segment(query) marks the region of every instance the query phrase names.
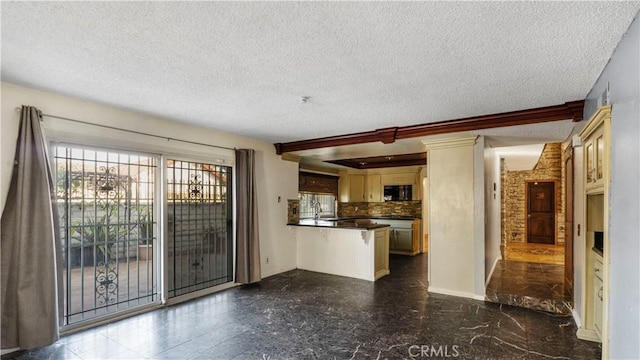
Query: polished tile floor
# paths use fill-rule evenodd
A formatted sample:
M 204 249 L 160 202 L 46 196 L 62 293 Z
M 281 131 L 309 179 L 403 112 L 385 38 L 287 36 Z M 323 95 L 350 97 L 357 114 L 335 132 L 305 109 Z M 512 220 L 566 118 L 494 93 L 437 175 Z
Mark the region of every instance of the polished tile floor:
M 502 305 L 455 297 L 427 293 L 426 254 L 414 257 L 391 256 L 391 274 L 376 283 L 297 270 L 270 277 L 258 285 L 236 288 L 178 305 L 164 308 L 65 337 L 51 346 L 22 353 L 20 359 L 142 359 L 368 359 L 443 358 L 496 359 L 600 359 L 600 345 L 575 338 L 576 328 L 571 318 Z
M 486 298 L 490 301 L 498 303 L 517 306 L 561 314 L 570 315 L 573 308 L 572 295 L 566 291 L 564 284 L 564 266 L 551 264 L 504 260 L 499 260 L 495 268 L 486 290 Z

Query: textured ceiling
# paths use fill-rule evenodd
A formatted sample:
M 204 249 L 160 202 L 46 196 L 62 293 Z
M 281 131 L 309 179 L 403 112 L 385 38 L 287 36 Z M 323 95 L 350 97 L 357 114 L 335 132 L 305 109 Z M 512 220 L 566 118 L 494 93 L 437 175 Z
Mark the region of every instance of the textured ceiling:
M 214 128 L 271 142 L 283 142 L 539 107 L 581 99 L 587 94 L 640 7 L 637 2 L 206 2 L 2 2 L 2 80 Z M 310 96 L 308 103 L 299 103 L 300 96 Z

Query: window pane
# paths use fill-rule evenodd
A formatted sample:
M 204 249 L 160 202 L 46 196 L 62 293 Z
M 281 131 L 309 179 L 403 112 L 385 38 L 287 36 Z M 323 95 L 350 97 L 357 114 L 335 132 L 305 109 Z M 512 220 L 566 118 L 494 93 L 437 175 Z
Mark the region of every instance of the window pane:
M 233 281 L 232 185 L 232 167 L 177 160 L 167 160 L 167 209 L 169 220 L 167 237 L 168 243 L 168 296 L 171 298 L 218 285 Z
M 336 212 L 335 210 L 336 204 L 335 206 L 336 197 L 331 194 L 316 193 L 308 192 L 299 192 L 300 208 L 300 218 L 313 218 L 315 214 L 314 205 L 316 201 L 320 203 L 320 210 L 319 215 L 322 217 L 335 217 Z

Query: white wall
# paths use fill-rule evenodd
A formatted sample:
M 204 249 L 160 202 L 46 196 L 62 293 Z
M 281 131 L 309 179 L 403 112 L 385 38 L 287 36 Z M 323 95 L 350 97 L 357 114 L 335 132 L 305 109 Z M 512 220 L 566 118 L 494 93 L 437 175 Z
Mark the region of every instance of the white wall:
M 640 89 L 640 18 L 636 18 L 614 52 L 609 62 L 586 98 L 584 118 L 588 119 L 600 104 L 599 98 L 609 83 L 612 109 L 611 120 L 611 168 L 609 237 L 610 243 L 609 292 L 609 305 L 607 311 L 609 315 L 609 353 L 602 356 L 614 359 L 640 359 L 640 353 L 640 256 Z
M 476 234 L 477 225 L 474 212 L 484 210 L 476 209 L 476 170 L 474 165 L 477 158 L 473 140 L 464 139 L 462 143 L 442 141 L 435 143 L 426 143 L 429 162 L 428 171 L 429 199 L 428 203 L 429 231 L 429 291 L 446 294 L 475 298 L 484 298 L 484 228 L 480 234 Z M 477 293 L 477 282 L 482 284 L 481 292 Z M 482 185 L 479 185 L 480 197 L 483 197 Z M 484 223 L 482 215 L 479 220 L 481 227 Z
M 484 152 L 485 200 L 485 251 L 484 255 L 485 275 L 485 283 L 488 282 L 496 263 L 501 257 L 500 249 L 501 239 L 501 182 L 500 169 L 501 165 L 500 156 L 496 150 L 492 148 L 486 148 Z
M 282 160 L 276 154 L 272 144 L 196 126 L 188 125 L 135 112 L 23 87 L 3 82 L 1 88 L 2 105 L 0 127 L 0 209 L 4 207 L 10 180 L 18 128 L 19 112 L 14 109 L 23 105 L 33 105 L 48 114 L 131 130 L 226 147 L 251 148 L 256 150 L 256 161 L 257 187 L 259 207 L 259 220 L 263 277 L 294 269 L 296 265 L 296 250 L 295 233 L 290 231 L 286 225 L 287 204 L 286 199 L 297 198 L 298 164 Z M 112 142 L 106 139 L 100 140 L 102 129 L 89 126 L 85 126 L 88 133 L 87 139 L 104 142 L 102 146 L 113 146 L 117 143 L 126 147 L 155 148 L 165 145 L 169 152 L 178 153 L 182 148 L 186 151 L 196 150 L 202 152 L 202 148 L 182 143 L 165 141 L 140 135 L 133 135 L 123 132 L 121 141 Z M 213 154 L 219 152 L 213 148 L 206 148 Z M 279 195 L 282 202 L 277 202 Z

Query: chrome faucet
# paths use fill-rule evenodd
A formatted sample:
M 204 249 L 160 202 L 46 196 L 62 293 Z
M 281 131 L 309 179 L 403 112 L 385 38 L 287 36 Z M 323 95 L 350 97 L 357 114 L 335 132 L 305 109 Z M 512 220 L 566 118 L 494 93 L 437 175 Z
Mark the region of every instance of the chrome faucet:
M 312 207 L 314 211 L 314 220 L 317 221 L 318 221 L 320 216 L 320 212 L 322 211 L 320 202 L 316 200 L 312 202 Z

